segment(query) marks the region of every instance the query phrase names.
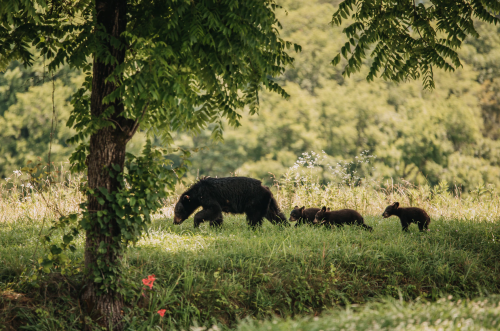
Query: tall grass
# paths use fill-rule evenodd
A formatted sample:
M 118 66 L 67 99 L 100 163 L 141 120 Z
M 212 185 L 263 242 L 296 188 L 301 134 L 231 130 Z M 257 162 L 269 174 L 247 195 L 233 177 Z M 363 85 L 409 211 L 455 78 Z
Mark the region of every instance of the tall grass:
M 398 200 L 402 206 L 417 206 L 425 209 L 433 219 L 455 219 L 494 222 L 500 220 L 500 196 L 498 191 L 488 187 L 480 187 L 470 192 L 464 193 L 457 188 L 450 190 L 448 183 L 444 182 L 432 188 L 427 185 L 416 185 L 406 181 L 395 183 L 393 181 L 379 182 L 369 178 L 369 174 L 361 172 L 362 168 L 369 167 L 370 156 L 362 153 L 356 162 L 337 163 L 334 167 L 325 162 L 321 155 L 305 153 L 288 171 L 283 177 L 276 180 L 272 188 L 281 208 L 287 210 L 296 205 L 310 207 L 328 206 L 333 209 L 350 208 L 358 210 L 363 215 L 380 215 L 388 204 Z M 33 185 L 28 174 L 19 170 L 14 172 L 10 177 L 0 181 L 0 224 L 14 222 L 25 219 L 36 221 L 44 219 L 57 219 L 60 215 L 77 211 L 84 198 L 79 189 L 84 177 L 70 173 L 63 163 L 57 167 L 57 180 L 52 183 L 49 191 L 47 183 L 40 189 Z M 163 207 L 153 217 L 157 219 L 172 216 L 173 208 L 178 196 L 173 196 L 163 202 Z M 330 182 L 322 184 L 319 173 L 329 172 Z M 177 193 L 183 192 L 187 187 L 178 185 Z
M 79 204 L 83 201 L 83 197 L 79 190 L 80 185 L 83 180 L 83 175 L 79 174 L 75 175 L 68 171 L 68 165 L 61 163 L 60 165 L 52 169 L 51 180 L 46 176 L 42 177 L 40 181 L 36 183 L 28 172 L 17 170 L 10 176 L 0 180 L 0 224 L 15 223 L 26 220 L 35 221 L 40 221 L 46 219 L 53 220 L 59 218 L 61 214 L 65 215 L 79 210 Z M 41 174 L 46 173 L 48 169 L 45 167 L 41 169 Z
M 443 182 L 432 188 L 428 185 L 416 185 L 403 180 L 395 184 L 393 180 L 381 182 L 370 177 L 370 168 L 369 164 L 372 156 L 362 153 L 355 161 L 338 163 L 333 166 L 329 163 L 325 156 L 313 152 L 304 154 L 285 174 L 282 178 L 275 181 L 275 195 L 281 207 L 287 209 L 297 206 L 315 207 L 328 206 L 333 209 L 351 208 L 357 210 L 364 215 L 380 215 L 388 204 L 399 200 L 401 206 L 414 206 L 423 208 L 428 212 L 432 219 L 455 219 L 494 222 L 500 220 L 500 196 L 498 191 L 489 186 L 480 187 L 470 192 L 464 193 L 456 186 L 451 191 L 449 183 Z M 323 183 L 319 180 L 324 177 L 332 179 L 327 183 Z

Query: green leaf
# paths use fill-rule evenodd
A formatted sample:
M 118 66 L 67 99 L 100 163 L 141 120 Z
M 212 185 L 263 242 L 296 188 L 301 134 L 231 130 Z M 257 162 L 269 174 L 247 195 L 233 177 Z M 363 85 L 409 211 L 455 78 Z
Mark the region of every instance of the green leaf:
M 53 245 L 50 247 L 50 251 L 53 255 L 57 255 L 60 254 L 63 250 L 59 247 L 55 245 Z
M 68 244 L 73 240 L 73 236 L 69 235 L 64 235 L 63 238 L 63 242 L 66 244 Z

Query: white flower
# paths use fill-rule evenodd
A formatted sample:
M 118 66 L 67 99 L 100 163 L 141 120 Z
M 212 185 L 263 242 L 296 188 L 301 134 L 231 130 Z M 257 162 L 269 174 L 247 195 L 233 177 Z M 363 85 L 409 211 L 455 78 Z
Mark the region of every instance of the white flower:
M 19 170 L 14 170 L 13 173 L 18 177 L 22 175 L 22 172 Z

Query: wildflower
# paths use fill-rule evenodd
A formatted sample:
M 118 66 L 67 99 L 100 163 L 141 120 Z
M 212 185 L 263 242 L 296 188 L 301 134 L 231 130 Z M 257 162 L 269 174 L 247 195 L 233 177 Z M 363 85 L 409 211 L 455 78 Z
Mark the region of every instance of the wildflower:
M 153 275 L 149 275 L 147 279 L 142 279 L 143 284 L 150 287 L 151 290 L 153 288 L 153 284 L 155 280 L 156 279 L 154 273 Z
M 160 309 L 158 312 L 158 314 L 162 317 L 163 317 L 166 311 L 166 309 Z

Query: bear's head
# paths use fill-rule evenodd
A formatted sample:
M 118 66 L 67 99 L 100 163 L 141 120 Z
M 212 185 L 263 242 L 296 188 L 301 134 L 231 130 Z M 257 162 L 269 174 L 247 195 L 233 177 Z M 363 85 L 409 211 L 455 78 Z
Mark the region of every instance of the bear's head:
M 292 211 L 291 210 L 290 216 L 290 220 L 291 222 L 296 221 L 303 217 L 303 212 L 305 208 L 305 206 L 304 206 L 300 208 L 297 206 L 296 205 Z
M 315 220 L 312 222 L 315 224 L 322 224 L 324 223 L 324 219 L 326 215 L 325 215 L 327 211 L 329 211 L 330 210 L 325 207 L 327 206 L 323 206 L 322 209 L 317 212 L 315 216 Z
M 385 210 L 382 215 L 385 218 L 387 218 L 391 216 L 396 214 L 396 210 L 397 210 L 399 206 L 399 202 L 394 202 L 394 203 L 388 206 Z
M 199 206 L 189 195 L 182 194 L 174 208 L 174 224 L 180 224 L 186 220 Z

